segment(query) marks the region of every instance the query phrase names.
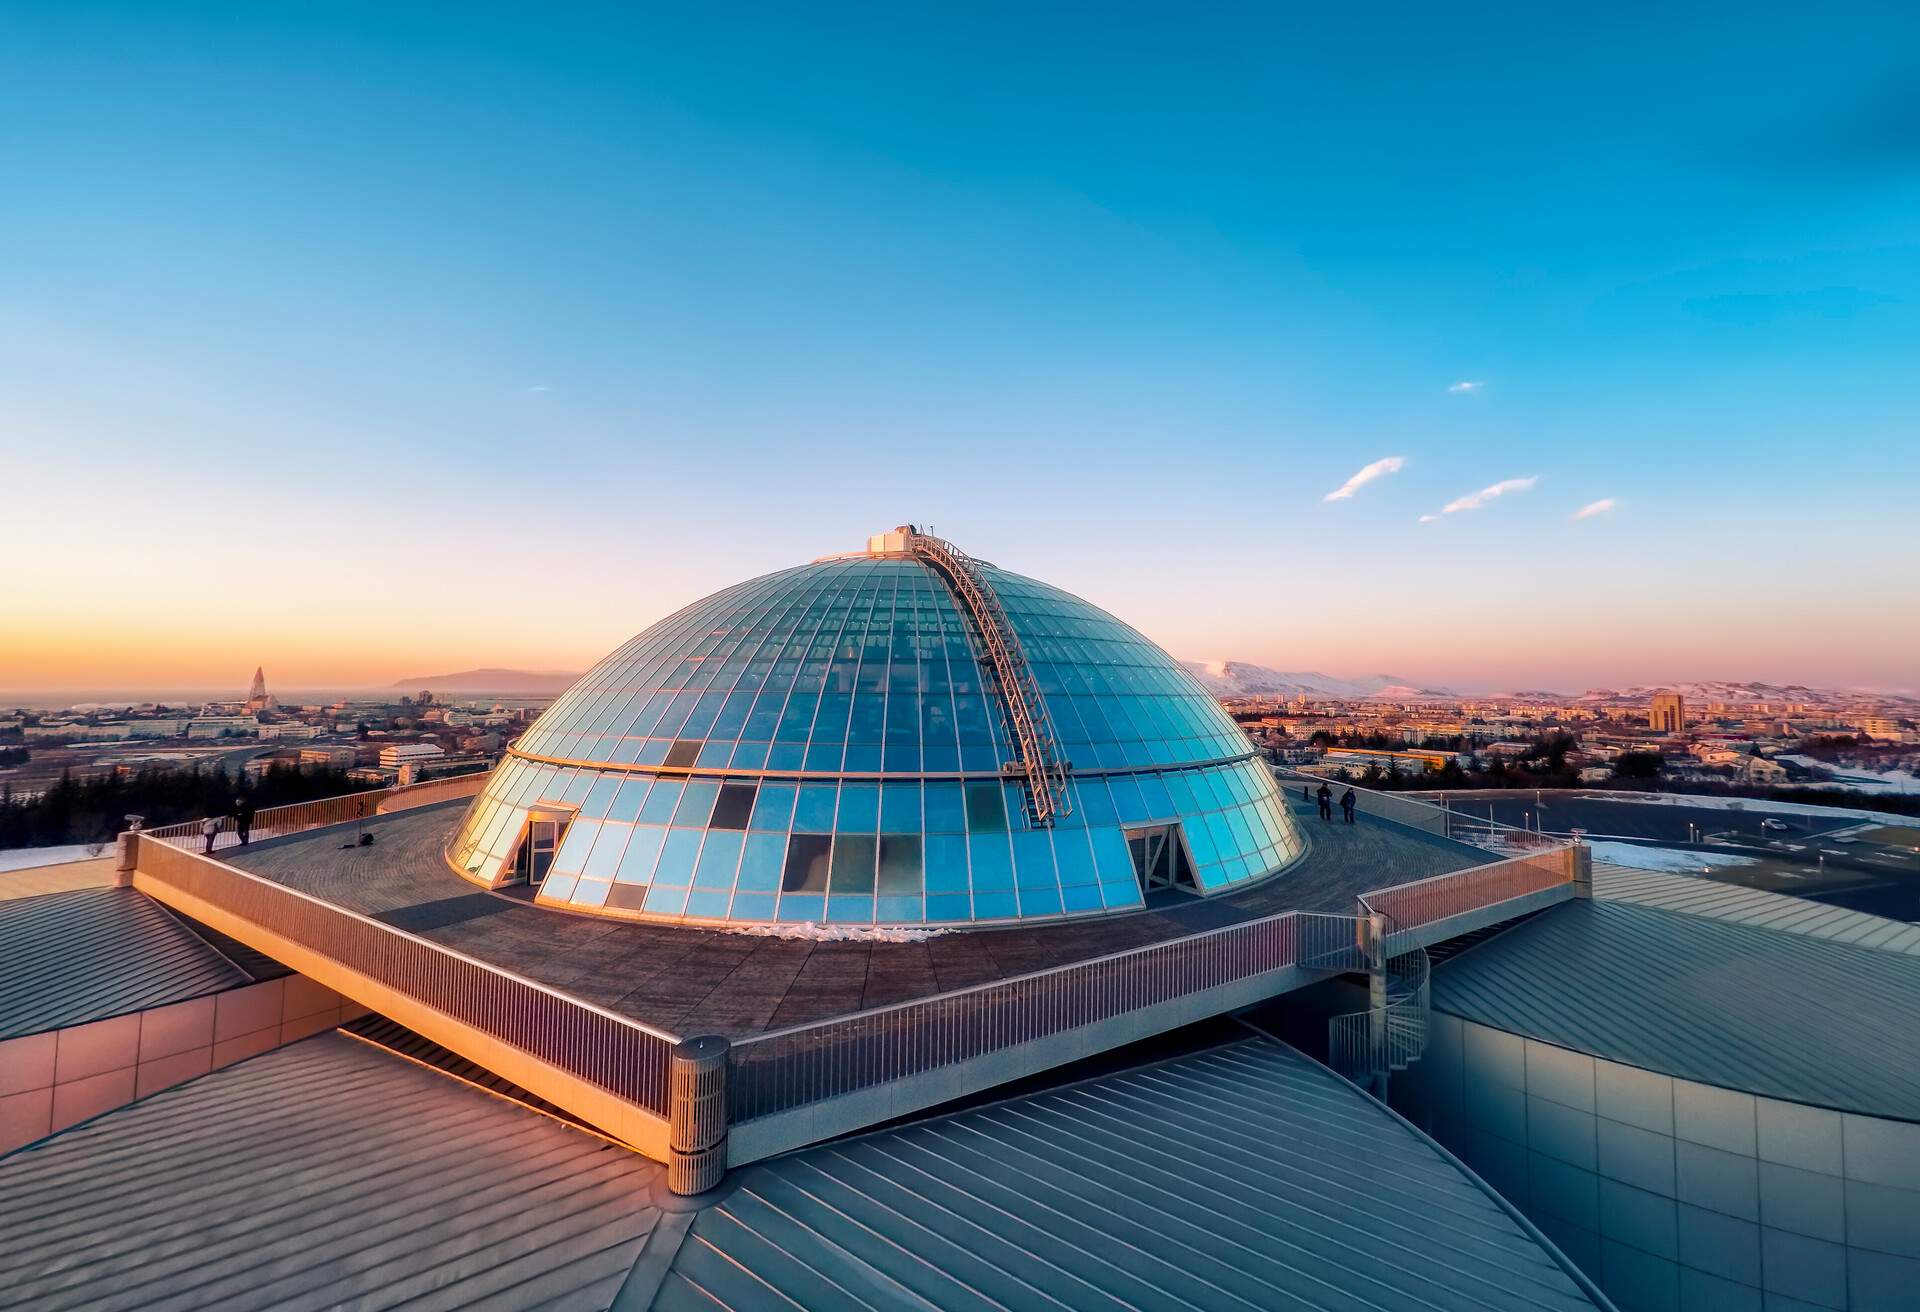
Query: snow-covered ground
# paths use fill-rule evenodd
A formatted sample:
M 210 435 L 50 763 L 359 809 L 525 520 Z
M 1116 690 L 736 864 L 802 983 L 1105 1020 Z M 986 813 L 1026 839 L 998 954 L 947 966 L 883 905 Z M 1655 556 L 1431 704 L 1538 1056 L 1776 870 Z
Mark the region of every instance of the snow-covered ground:
M 1888 812 L 1762 799 L 1689 794 L 1653 793 L 1620 790 L 1579 793 L 1583 800 L 1631 805 L 1664 805 L 1748 812 L 1762 814 L 1797 815 L 1818 818 L 1851 818 L 1897 824 L 1899 817 Z M 1471 794 L 1456 794 L 1464 799 Z
M 1600 840 L 1590 843 L 1594 860 L 1636 869 L 1682 873 L 1699 873 L 1708 868 L 1724 868 L 1757 864 L 1757 858 L 1730 853 L 1708 852 L 1644 846 L 1630 843 Z
M 1881 794 L 1920 794 L 1920 777 L 1907 770 L 1876 771 L 1837 765 L 1801 755 L 1782 755 L 1779 759 L 1831 777 L 1828 781 L 1834 786 L 1854 791 Z
M 85 860 L 110 854 L 114 847 L 110 844 L 97 851 L 90 845 L 51 846 L 0 850 L 0 872 L 12 871 Z
M 754 925 L 730 928 L 727 932 L 748 936 L 831 942 L 843 941 L 902 943 L 918 942 L 947 934 L 951 930 L 944 928 L 927 929 L 803 923 Z

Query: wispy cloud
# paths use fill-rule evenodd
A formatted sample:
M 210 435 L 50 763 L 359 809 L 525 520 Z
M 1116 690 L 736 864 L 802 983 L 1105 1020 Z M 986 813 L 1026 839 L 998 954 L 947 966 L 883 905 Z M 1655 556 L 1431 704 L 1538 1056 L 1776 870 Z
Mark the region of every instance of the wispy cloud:
M 1446 390 L 1451 394 L 1471 394 L 1480 392 L 1486 385 L 1483 380 L 1462 380 L 1450 384 Z
M 1585 505 L 1574 513 L 1571 517 L 1571 521 L 1581 521 L 1605 514 L 1613 510 L 1616 506 L 1616 500 L 1612 498 L 1603 498 Z
M 1422 524 L 1431 523 L 1436 521 L 1441 517 L 1436 514 L 1424 514 L 1419 517 L 1418 522 Z
M 1398 472 L 1405 464 L 1404 457 L 1390 456 L 1375 461 L 1365 466 L 1354 474 L 1341 486 L 1323 497 L 1323 502 L 1333 502 L 1352 498 L 1360 488 L 1381 477 Z
M 549 393 L 553 390 L 551 386 L 545 385 L 531 385 L 523 388 L 523 393 L 529 395 Z
M 1507 495 L 1526 492 L 1532 489 L 1538 481 L 1537 475 L 1503 480 L 1475 492 L 1461 496 L 1445 505 L 1440 513 L 1445 515 L 1478 510 Z

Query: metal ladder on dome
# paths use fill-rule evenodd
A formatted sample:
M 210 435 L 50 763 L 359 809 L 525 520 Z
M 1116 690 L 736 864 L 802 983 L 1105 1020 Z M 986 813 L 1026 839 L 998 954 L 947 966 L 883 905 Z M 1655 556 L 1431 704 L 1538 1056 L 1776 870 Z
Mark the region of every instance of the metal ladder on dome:
M 1370 978 L 1371 1005 L 1364 1011 L 1329 1018 L 1329 1066 L 1385 1102 L 1390 1074 L 1405 1070 L 1424 1054 L 1429 1030 L 1431 964 L 1426 950 L 1417 943 L 1405 952 L 1389 953 L 1390 940 L 1401 928 L 1390 914 L 1377 910 L 1361 898 L 1361 955 Z
M 995 589 L 972 558 L 953 544 L 908 526 L 905 534 L 908 551 L 941 578 L 975 626 L 981 663 L 991 672 L 1019 759 L 1006 765 L 1006 772 L 1018 775 L 1024 784 L 1026 816 L 1033 826 L 1051 827 L 1056 819 L 1072 813 L 1066 785 L 1067 767 L 1021 641 L 1011 626 Z

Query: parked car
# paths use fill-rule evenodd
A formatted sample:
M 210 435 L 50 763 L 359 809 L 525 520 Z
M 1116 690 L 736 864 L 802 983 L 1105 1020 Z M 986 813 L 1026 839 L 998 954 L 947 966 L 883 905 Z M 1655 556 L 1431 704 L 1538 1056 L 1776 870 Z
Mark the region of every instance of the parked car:
M 1773 817 L 1762 819 L 1761 826 L 1763 830 L 1776 831 L 1787 831 L 1790 827 L 1786 821 Z

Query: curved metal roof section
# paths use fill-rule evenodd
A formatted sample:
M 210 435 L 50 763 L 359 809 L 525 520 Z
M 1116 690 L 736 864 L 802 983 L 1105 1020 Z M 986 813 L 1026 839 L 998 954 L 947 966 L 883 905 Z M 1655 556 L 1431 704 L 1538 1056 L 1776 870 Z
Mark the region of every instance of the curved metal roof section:
M 157 903 L 130 889 L 101 887 L 0 901 L 0 1040 L 65 1027 L 195 998 L 251 982 L 246 974 Z
M 867 1308 L 1187 1308 L 1202 1312 L 1298 1308 L 1573 1309 L 1596 1305 L 1542 1240 L 1427 1138 L 1292 1048 L 1262 1038 L 1093 1081 L 809 1150 L 743 1170 L 731 1192 L 696 1216 L 650 1304 L 657 1309 L 804 1307 Z
M 1434 1009 L 1568 1049 L 1704 1084 L 1849 1112 L 1920 1121 L 1920 984 L 1912 956 L 1804 934 L 1626 902 L 1578 901 L 1555 908 L 1437 967 L 1431 983 Z
M 938 575 L 913 558 L 854 556 L 798 566 L 728 588 L 669 616 L 618 648 L 557 700 L 517 743 L 516 753 L 539 759 L 633 767 L 671 766 L 717 771 L 864 773 L 996 773 L 1017 754 L 984 680 L 967 619 Z M 1188 671 L 1136 631 L 1081 598 L 979 561 L 1025 651 L 1062 748 L 1075 771 L 1150 769 L 1241 757 L 1251 750 L 1244 736 Z M 676 743 L 698 743 L 693 762 L 669 761 Z M 891 692 L 913 698 L 894 706 Z
M 302 1041 L 142 1100 L 0 1159 L 0 1305 L 56 1310 L 255 1308 L 606 1308 L 612 1303 L 659 1212 L 649 1202 L 656 1166 L 608 1142 L 337 1033 Z

